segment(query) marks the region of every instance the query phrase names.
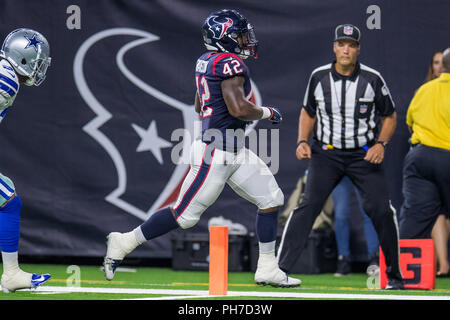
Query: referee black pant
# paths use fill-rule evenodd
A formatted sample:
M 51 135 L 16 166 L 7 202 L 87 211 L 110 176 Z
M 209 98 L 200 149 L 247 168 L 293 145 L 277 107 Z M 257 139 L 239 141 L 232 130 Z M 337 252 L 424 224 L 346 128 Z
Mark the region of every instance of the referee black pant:
M 359 192 L 364 210 L 371 219 L 378 236 L 381 247 L 384 255 L 387 268 L 386 272 L 389 279 L 401 279 L 401 273 L 399 263 L 399 250 L 397 221 L 394 208 L 390 204 L 383 167 L 379 165 L 372 164 L 364 160 L 366 151 L 361 148 L 350 151 L 334 149 L 330 150 L 323 147 L 321 143 L 315 141 L 312 146 L 312 156 L 309 162 L 306 185 L 302 201 L 289 217 L 284 230 L 278 254 L 280 268 L 289 273 L 296 262 L 305 246 L 314 222 L 332 191 L 345 174 L 349 177 Z

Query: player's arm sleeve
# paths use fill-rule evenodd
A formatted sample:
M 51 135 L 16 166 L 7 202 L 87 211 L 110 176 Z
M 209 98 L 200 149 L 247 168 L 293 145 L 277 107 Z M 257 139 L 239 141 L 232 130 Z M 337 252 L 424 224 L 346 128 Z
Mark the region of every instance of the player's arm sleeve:
M 308 114 L 312 117 L 315 117 L 317 108 L 317 102 L 314 94 L 318 81 L 314 74 L 311 74 L 306 90 L 303 101 L 303 107 Z
M 375 106 L 376 110 L 380 116 L 384 117 L 389 116 L 393 114 L 395 110 L 395 105 L 387 85 L 381 75 L 376 79 L 375 90 Z

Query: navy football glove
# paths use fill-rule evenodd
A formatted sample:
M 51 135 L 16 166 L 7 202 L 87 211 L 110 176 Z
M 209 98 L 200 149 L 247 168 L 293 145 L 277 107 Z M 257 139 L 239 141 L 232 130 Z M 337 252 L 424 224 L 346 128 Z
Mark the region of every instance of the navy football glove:
M 271 116 L 267 119 L 270 120 L 273 124 L 277 124 L 281 122 L 282 120 L 282 115 L 279 109 L 275 107 L 267 107 L 269 108 L 271 112 Z

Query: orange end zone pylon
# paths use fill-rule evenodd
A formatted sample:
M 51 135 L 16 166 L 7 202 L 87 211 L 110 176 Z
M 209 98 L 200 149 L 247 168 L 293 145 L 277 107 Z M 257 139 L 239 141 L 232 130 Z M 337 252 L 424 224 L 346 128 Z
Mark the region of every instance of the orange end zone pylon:
M 210 226 L 209 257 L 209 295 L 226 295 L 228 286 L 228 226 Z
M 435 254 L 434 243 L 432 239 L 399 239 L 400 259 L 400 266 L 404 281 L 404 285 L 406 289 L 420 289 L 431 290 L 435 289 Z M 380 246 L 380 258 L 379 262 L 380 270 L 380 288 L 383 289 L 386 287 L 388 281 L 386 273 L 386 269 L 385 258 Z

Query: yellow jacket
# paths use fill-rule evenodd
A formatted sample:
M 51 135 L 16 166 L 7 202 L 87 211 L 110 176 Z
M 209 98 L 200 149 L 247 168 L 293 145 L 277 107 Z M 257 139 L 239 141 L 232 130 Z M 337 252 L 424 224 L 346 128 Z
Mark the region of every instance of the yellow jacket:
M 407 112 L 406 123 L 412 128 L 413 132 L 411 139 L 412 144 L 420 143 L 428 146 L 450 150 L 450 73 L 442 73 L 440 77 L 426 83 L 419 88 L 415 94 L 410 104 Z

